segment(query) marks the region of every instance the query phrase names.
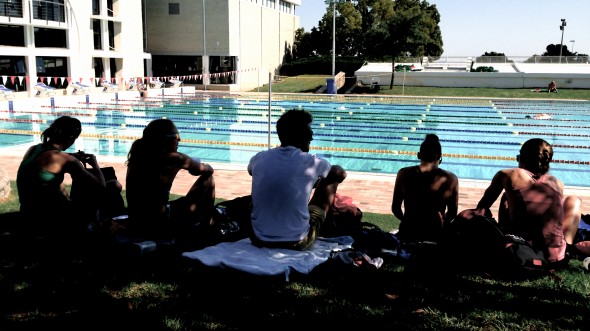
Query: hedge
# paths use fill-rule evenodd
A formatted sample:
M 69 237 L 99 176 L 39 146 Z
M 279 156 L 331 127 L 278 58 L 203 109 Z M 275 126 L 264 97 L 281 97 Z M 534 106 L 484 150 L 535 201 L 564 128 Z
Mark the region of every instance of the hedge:
M 326 75 L 332 75 L 332 57 L 309 57 L 307 58 L 299 59 L 282 65 L 279 70 L 279 74 L 285 76 L 294 76 L 307 74 Z M 336 57 L 335 68 L 336 73 L 343 71 L 347 77 L 354 76 L 354 72 L 359 69 L 363 65 L 365 61 L 356 57 Z

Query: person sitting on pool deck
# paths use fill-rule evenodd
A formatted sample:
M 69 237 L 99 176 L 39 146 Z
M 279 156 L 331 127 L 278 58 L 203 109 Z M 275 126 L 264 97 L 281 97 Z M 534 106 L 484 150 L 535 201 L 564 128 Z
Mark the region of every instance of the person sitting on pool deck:
M 484 214 L 492 205 L 503 191 L 504 193 L 498 214 L 499 225 L 507 232 L 523 238 L 531 243 L 535 248 L 543 250 L 548 261 L 560 266 L 568 261 L 565 259 L 567 246 L 573 244 L 581 216 L 581 200 L 576 196 L 569 196 L 564 198 L 563 191 L 564 187 L 561 181 L 549 173 L 550 163 L 553 157 L 553 150 L 551 145 L 543 139 L 533 138 L 523 144 L 517 157 L 518 167 L 498 171 L 485 191 L 483 196 L 477 205 L 477 213 Z
M 438 242 L 442 234 L 443 224 L 450 221 L 457 215 L 458 207 L 458 179 L 456 175 L 439 167 L 442 161 L 442 149 L 437 135 L 427 134 L 417 155 L 420 160 L 420 165 L 402 168 L 398 172 L 395 182 L 391 209 L 394 215 L 401 221 L 397 235 L 402 243 L 412 243 L 425 241 Z M 402 202 L 405 207 L 402 211 Z
M 126 195 L 128 204 L 129 220 L 127 229 L 130 234 L 153 240 L 160 239 L 167 240 L 190 236 L 190 229 L 195 229 L 200 224 L 211 224 L 213 215 L 215 194 L 214 169 L 209 165 L 178 151 L 180 137 L 177 127 L 170 119 L 157 119 L 152 121 L 144 128 L 142 137 L 133 143 L 128 153 L 126 183 Z M 179 170 L 187 170 L 191 175 L 199 177 L 184 197 L 170 201 L 170 190 Z
M 556 83 L 553 79 L 548 85 L 547 91 L 549 92 L 547 93 L 556 92 L 557 94 L 558 90 L 556 86 Z
M 98 212 L 103 208 L 108 209 L 120 201 L 121 210 L 124 206 L 124 202 L 120 194 L 122 186 L 116 179 L 107 182 L 94 155 L 81 152 L 75 153 L 68 153 L 64 151 L 72 146 L 81 133 L 81 123 L 78 119 L 67 116 L 58 117 L 41 135 L 42 142 L 29 148 L 25 154 L 19 167 L 16 180 L 20 205 L 20 210 L 26 221 L 32 223 L 32 231 L 50 240 L 55 239 L 57 244 L 64 239 L 67 244 L 83 237 L 91 223 L 101 221 L 100 216 L 110 217 L 116 215 L 105 215 Z M 66 190 L 63 180 L 65 173 L 72 177 L 71 191 Z M 91 168 L 86 168 L 85 164 L 89 164 Z M 112 196 L 114 200 L 107 200 Z
M 252 178 L 252 225 L 253 233 L 250 237 L 254 245 L 259 247 L 282 248 L 297 250 L 307 250 L 315 243 L 327 214 L 334 202 L 338 186 L 346 177 L 346 171 L 340 166 L 331 164 L 326 160 L 309 153 L 310 144 L 313 139 L 313 132 L 311 128 L 313 117 L 307 110 L 291 109 L 281 115 L 276 124 L 276 129 L 281 145 L 272 149 L 259 152 L 250 159 L 247 169 Z

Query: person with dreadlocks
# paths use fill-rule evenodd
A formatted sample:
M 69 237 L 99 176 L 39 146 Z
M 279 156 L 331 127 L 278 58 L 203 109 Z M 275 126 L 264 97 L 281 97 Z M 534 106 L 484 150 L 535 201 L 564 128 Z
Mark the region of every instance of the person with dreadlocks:
M 142 137 L 133 143 L 129 152 L 127 161 L 126 192 L 129 216 L 129 230 L 136 235 L 151 239 L 171 239 L 188 234 L 194 226 L 203 225 L 209 225 L 213 224 L 215 194 L 214 169 L 209 165 L 178 151 L 180 136 L 178 129 L 170 119 L 157 119 L 152 121 L 144 128 Z M 177 175 L 180 170 L 187 170 L 192 176 L 199 176 L 185 196 L 170 201 L 170 190 Z

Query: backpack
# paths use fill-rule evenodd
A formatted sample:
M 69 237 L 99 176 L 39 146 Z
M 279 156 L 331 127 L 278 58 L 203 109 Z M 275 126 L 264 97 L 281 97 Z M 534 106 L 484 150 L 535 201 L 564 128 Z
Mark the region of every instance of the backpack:
M 552 272 L 552 268 L 549 262 L 546 258 L 544 252 L 533 247 L 529 242 L 522 238 L 511 234 L 505 234 L 506 244 L 500 260 L 501 264 L 498 269 L 499 275 L 508 276 L 512 278 L 522 278 L 527 279 L 541 277 Z
M 466 271 L 487 272 L 502 277 L 514 279 L 528 279 L 541 277 L 552 273 L 552 267 L 546 258 L 544 252 L 534 247 L 524 239 L 510 234 L 505 234 L 493 217 L 475 214 L 471 209 L 462 212 L 448 224 L 443 227 L 443 238 L 441 245 L 446 255 L 446 260 L 451 262 L 456 271 Z
M 251 195 L 247 195 L 220 202 L 215 205 L 215 210 L 216 214 L 214 217 L 215 222 L 211 230 L 215 241 L 221 242 L 228 241 L 235 241 L 249 237 L 252 231 L 251 221 L 252 205 L 252 199 Z
M 502 256 L 506 245 L 506 239 L 504 234 L 498 226 L 496 221 L 493 217 L 475 214 L 472 210 L 465 210 L 457 215 L 454 219 L 443 225 L 443 233 L 439 245 L 442 254 L 441 259 L 444 264 L 450 264 L 452 270 L 461 272 L 476 271 L 488 271 L 494 269 L 499 263 L 498 258 Z

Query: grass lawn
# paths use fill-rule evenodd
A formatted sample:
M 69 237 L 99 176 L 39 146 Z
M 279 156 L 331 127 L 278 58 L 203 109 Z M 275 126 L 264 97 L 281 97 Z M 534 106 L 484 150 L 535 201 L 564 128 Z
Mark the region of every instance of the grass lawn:
M 99 251 L 55 253 L 48 247 L 39 246 L 15 220 L 13 212 L 19 209 L 14 183 L 10 198 L 0 204 L 0 330 L 291 330 L 295 329 L 378 330 L 586 330 L 590 321 L 590 275 L 582 269 L 580 260 L 571 260 L 569 268 L 558 272 L 561 280 L 549 277 L 528 281 L 508 281 L 493 278 L 485 274 L 451 275 L 444 258 L 424 264 L 424 268 L 416 269 L 405 263 L 389 258 L 380 269 L 372 271 L 347 268 L 327 263 L 317 268 L 309 275 L 292 274 L 290 281 L 285 282 L 283 277 L 256 277 L 226 269 L 220 270 L 204 267 L 172 255 L 155 255 L 148 257 L 133 258 L 95 246 Z M 363 220 L 378 224 L 383 215 L 366 213 Z

